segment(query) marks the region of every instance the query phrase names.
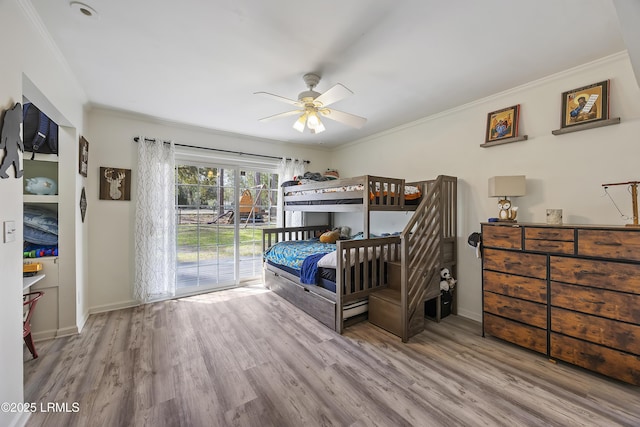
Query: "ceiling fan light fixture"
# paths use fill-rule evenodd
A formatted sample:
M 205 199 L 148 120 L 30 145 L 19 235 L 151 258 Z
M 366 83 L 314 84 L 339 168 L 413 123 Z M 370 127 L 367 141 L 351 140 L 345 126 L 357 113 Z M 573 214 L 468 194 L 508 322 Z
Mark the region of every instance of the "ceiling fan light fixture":
M 308 115 L 307 121 L 307 125 L 310 129 L 314 129 L 319 125 L 321 124 L 318 116 L 316 112 L 315 111 L 311 111 Z
M 308 113 L 306 112 L 301 115 L 300 116 L 293 126 L 294 129 L 300 132 L 304 131 L 306 120 L 307 122 L 307 117 Z

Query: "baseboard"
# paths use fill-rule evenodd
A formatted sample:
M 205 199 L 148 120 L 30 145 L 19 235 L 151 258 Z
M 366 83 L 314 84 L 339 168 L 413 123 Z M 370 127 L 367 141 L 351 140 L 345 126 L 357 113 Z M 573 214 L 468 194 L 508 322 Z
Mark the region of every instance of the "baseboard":
M 473 312 L 466 310 L 462 310 L 458 307 L 457 314 L 458 315 L 480 323 L 482 322 L 482 315 L 475 312 Z
M 27 411 L 23 412 L 21 412 L 16 414 L 16 416 L 12 419 L 14 420 L 9 423 L 9 427 L 25 427 L 30 417 L 31 413 Z
M 112 311 L 121 309 L 134 307 L 139 305 L 139 302 L 132 300 L 109 304 L 92 307 L 89 308 L 88 313 L 89 315 L 94 314 Z
M 61 337 L 75 335 L 79 334 L 79 330 L 77 326 L 76 325 L 68 327 L 59 329 L 58 329 L 56 333 L 56 337 Z
M 57 334 L 57 329 L 51 329 L 49 330 L 37 332 L 32 332 L 32 337 L 34 342 L 37 342 L 51 339 L 56 338 Z

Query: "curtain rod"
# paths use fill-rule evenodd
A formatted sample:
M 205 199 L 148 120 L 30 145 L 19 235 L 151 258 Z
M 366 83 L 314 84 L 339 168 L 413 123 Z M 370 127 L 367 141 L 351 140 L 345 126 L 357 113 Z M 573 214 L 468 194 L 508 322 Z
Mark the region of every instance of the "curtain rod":
M 232 154 L 243 155 L 274 159 L 281 160 L 281 157 L 266 155 L 257 154 L 234 151 L 228 150 L 197 146 L 182 144 L 174 143 L 175 146 L 190 148 L 206 150 L 214 151 Z M 151 142 L 155 142 L 156 139 L 145 138 L 145 140 Z M 308 160 L 302 160 L 304 164 L 309 164 L 312 162 Z M 132 139 L 136 142 L 139 142 L 140 137 L 135 137 Z M 171 143 L 168 141 L 163 141 L 163 143 Z M 286 158 L 286 160 L 293 160 L 290 158 Z

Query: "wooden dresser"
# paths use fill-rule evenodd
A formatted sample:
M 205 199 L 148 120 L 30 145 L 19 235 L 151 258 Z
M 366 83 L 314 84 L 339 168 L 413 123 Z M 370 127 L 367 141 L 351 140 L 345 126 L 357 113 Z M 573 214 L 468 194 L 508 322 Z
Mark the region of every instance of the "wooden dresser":
M 483 263 L 483 335 L 488 334 L 544 354 L 551 358 L 568 362 L 635 385 L 640 385 L 640 229 L 628 227 L 494 223 L 482 223 Z

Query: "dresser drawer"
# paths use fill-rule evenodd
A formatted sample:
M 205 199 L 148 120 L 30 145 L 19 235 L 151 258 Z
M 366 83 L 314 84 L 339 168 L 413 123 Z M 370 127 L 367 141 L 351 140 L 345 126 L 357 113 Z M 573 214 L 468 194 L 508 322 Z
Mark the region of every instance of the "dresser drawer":
M 633 355 L 562 335 L 551 333 L 550 342 L 550 356 L 557 359 L 580 366 L 635 385 L 640 385 L 640 358 Z
M 640 323 L 640 295 L 636 295 L 610 291 L 602 289 L 551 282 L 551 305 L 611 319 L 633 323 Z
M 566 310 L 559 308 L 551 307 L 551 331 L 560 333 L 577 338 L 638 355 L 640 355 L 640 326 Z
M 502 226 L 488 226 L 484 225 L 482 229 L 482 242 L 483 246 L 510 249 L 522 249 L 522 230 L 520 227 Z
M 557 253 L 562 254 L 573 255 L 575 251 L 575 247 L 574 242 L 561 241 L 543 240 L 534 240 L 529 239 L 525 240 L 525 250 L 531 251 L 535 251 L 551 253 Z
M 488 313 L 484 313 L 483 318 L 483 329 L 485 333 L 535 351 L 545 354 L 547 353 L 547 332 L 545 330 L 522 324 L 495 316 Z
M 518 252 L 497 250 L 493 249 L 485 249 L 483 256 L 483 268 L 486 270 L 492 270 L 502 272 L 506 272 L 519 275 L 543 279 L 547 279 L 547 256 L 540 254 L 533 254 Z
M 640 261 L 640 232 L 636 231 L 610 230 L 588 230 L 582 229 L 578 231 L 578 255 L 598 257 L 619 259 Z
M 562 241 L 574 241 L 574 229 L 545 228 L 541 227 L 525 227 L 525 239 L 553 240 Z
M 640 265 L 636 264 L 629 264 L 607 261 L 601 261 L 559 257 L 552 256 L 550 259 L 550 280 L 595 287 L 629 293 L 640 294 Z
M 535 303 L 485 291 L 483 295 L 484 297 L 484 311 L 489 313 L 514 320 L 544 329 L 547 329 L 547 308 L 546 304 Z
M 483 276 L 483 284 L 484 290 L 517 298 L 536 302 L 546 304 L 547 300 L 547 284 L 546 280 L 526 277 L 503 273 L 485 270 Z

